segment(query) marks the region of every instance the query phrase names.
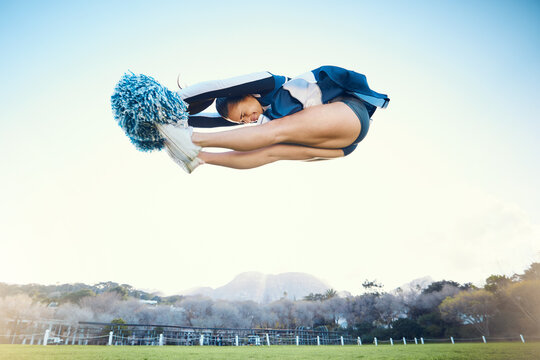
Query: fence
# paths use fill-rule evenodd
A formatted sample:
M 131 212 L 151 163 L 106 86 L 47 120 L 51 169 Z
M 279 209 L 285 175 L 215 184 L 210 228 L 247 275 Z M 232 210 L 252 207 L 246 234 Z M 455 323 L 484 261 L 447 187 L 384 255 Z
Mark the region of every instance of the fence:
M 513 341 L 525 343 L 525 338 L 521 333 L 515 336 L 507 337 L 450 338 L 439 339 L 419 338 L 373 339 L 373 342 L 363 342 L 361 337 L 353 337 L 345 333 L 329 331 L 324 327 L 313 329 L 247 329 L 190 327 L 170 325 L 156 325 L 122 324 L 87 322 L 79 322 L 75 324 L 52 320 L 31 321 L 25 320 L 9 321 L 5 335 L 0 332 L 0 343 L 40 345 L 149 345 L 161 346 L 165 345 L 188 346 L 232 346 L 313 345 L 359 345 L 389 346 L 400 345 L 423 345 L 427 343 L 451 343 Z M 527 336 L 528 341 L 540 340 L 540 338 Z

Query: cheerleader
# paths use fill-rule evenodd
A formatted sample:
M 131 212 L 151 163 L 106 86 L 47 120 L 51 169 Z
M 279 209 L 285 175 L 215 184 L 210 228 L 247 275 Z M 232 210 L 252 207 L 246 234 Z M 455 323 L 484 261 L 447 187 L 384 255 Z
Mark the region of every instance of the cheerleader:
M 146 150 L 164 147 L 173 160 L 189 173 L 202 164 L 216 165 L 239 169 L 250 169 L 280 160 L 309 160 L 338 158 L 350 154 L 368 133 L 370 120 L 377 107 L 385 108 L 389 101 L 388 97 L 370 89 L 364 75 L 334 66 L 324 66 L 293 79 L 265 72 L 246 75 L 229 79 L 199 83 L 181 90 L 175 94 L 164 88 L 163 94 L 150 96 L 143 86 L 125 85 L 120 82 L 113 97 L 115 116 L 135 145 Z M 126 117 L 128 104 L 133 104 L 133 94 L 126 96 L 126 87 L 145 92 L 145 105 Z M 252 125 L 212 132 L 197 132 L 193 128 L 230 126 L 252 124 Z M 156 130 L 150 140 L 140 129 L 152 127 Z M 217 114 L 201 113 L 215 101 Z M 217 153 L 205 151 L 209 146 L 233 150 Z M 151 118 L 142 126 L 142 118 Z M 133 124 L 129 125 L 130 121 L 139 125 L 138 131 Z M 175 97 L 180 97 L 180 104 L 176 104 Z

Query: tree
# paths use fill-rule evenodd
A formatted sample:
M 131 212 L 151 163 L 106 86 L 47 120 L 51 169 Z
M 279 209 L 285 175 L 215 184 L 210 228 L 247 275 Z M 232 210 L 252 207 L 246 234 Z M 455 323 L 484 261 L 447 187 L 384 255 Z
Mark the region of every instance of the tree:
M 376 321 L 380 324 L 384 326 L 390 326 L 391 323 L 396 320 L 403 315 L 404 315 L 406 310 L 404 305 L 399 298 L 389 293 L 385 293 L 377 297 L 373 311 L 374 310 L 378 316 Z
M 41 303 L 33 301 L 27 294 L 19 294 L 17 295 L 4 297 L 0 297 L 0 319 L 11 320 L 31 320 L 38 319 L 42 317 L 51 317 L 52 311 Z
M 320 305 L 316 303 L 309 301 L 301 301 L 295 303 L 294 311 L 294 315 L 295 321 L 296 326 L 301 326 L 313 328 L 315 321 L 315 315 L 318 309 L 317 309 Z
M 241 320 L 240 313 L 238 309 L 235 304 L 227 301 L 216 301 L 212 306 L 212 315 L 206 319 L 207 323 L 206 326 L 217 327 L 238 327 L 242 326 Z
M 342 320 L 345 320 L 344 314 L 346 307 L 346 300 L 338 297 L 334 297 L 324 301 L 321 305 L 322 316 L 324 317 L 328 325 L 332 328 L 336 328 L 340 327 Z
M 484 287 L 484 289 L 490 292 L 495 293 L 501 290 L 513 282 L 512 281 L 511 279 L 504 275 L 490 275 L 486 280 L 486 284 Z
M 322 294 L 317 294 L 311 293 L 305 296 L 304 296 L 303 300 L 306 301 L 317 301 L 321 300 L 322 296 Z
M 105 292 L 113 288 L 120 286 L 118 283 L 109 281 L 107 282 L 101 282 L 99 283 L 94 285 L 94 289 L 96 289 L 95 293 L 100 293 Z
M 203 297 L 187 297 L 179 303 L 184 312 L 188 326 L 204 326 L 203 321 L 204 323 L 205 318 L 212 316 L 212 310 L 213 300 L 209 298 Z
M 114 287 L 109 289 L 108 292 L 117 293 L 120 297 L 122 300 L 126 300 L 128 297 L 129 292 L 128 291 L 125 287 L 119 285 L 119 286 Z
M 337 291 L 333 289 L 329 289 L 323 294 L 319 293 L 313 294 L 315 293 L 311 293 L 303 298 L 303 300 L 308 301 L 321 301 L 321 302 L 332 298 L 337 296 Z
M 444 335 L 445 323 L 441 317 L 441 313 L 437 311 L 438 312 L 430 312 L 420 316 L 417 321 L 419 325 L 423 327 L 424 331 L 424 336 L 435 337 L 441 337 Z
M 291 328 L 295 326 L 295 322 L 294 309 L 295 305 L 293 301 L 286 299 L 281 299 L 268 304 L 268 309 L 273 312 L 274 312 L 278 319 L 278 324 L 277 322 L 276 327 L 281 328 Z
M 354 326 L 365 323 L 373 324 L 378 317 L 376 312 L 374 309 L 376 303 L 379 295 L 369 293 L 367 294 L 362 294 L 362 295 L 350 298 L 347 298 L 347 313 L 346 311 L 347 322 L 349 326 Z
M 529 267 L 529 268 L 525 270 L 524 274 L 520 275 L 519 276 L 520 280 L 540 280 L 540 263 L 532 263 Z
M 119 317 L 117 314 L 121 308 L 123 303 L 118 293 L 114 292 L 107 292 L 91 297 L 85 297 L 80 300 L 79 304 L 81 308 L 85 308 L 92 312 L 93 314 L 94 321 L 105 322 L 109 322 L 113 319 Z
M 84 289 L 78 291 L 72 292 L 65 295 L 61 298 L 61 302 L 69 302 L 73 303 L 78 304 L 82 298 L 90 296 L 96 296 L 95 292 L 89 289 Z
M 445 298 L 453 296 L 460 292 L 458 284 L 453 282 L 446 282 L 442 287 L 438 286 L 436 288 L 441 290 L 435 291 L 431 291 L 426 292 L 422 291 L 416 296 L 406 298 L 406 303 L 408 310 L 407 314 L 409 318 L 415 320 L 424 315 L 435 312 L 440 314 L 438 307 Z
M 178 302 L 179 302 L 185 298 L 185 296 L 181 295 L 174 295 L 170 296 L 161 298 L 161 304 L 169 305 L 173 305 Z
M 367 293 L 379 294 L 383 292 L 382 291 L 383 285 L 374 280 L 371 281 L 367 279 L 362 283 L 362 286 L 366 292 Z
M 324 295 L 324 298 L 325 300 L 333 298 L 337 296 L 337 291 L 331 288 L 332 289 L 327 289 Z
M 129 331 L 127 326 L 125 326 L 126 322 L 121 318 L 114 318 L 110 323 L 115 325 L 110 325 L 103 328 L 102 333 L 102 334 L 107 335 L 108 335 L 110 331 L 112 331 L 116 334 L 120 336 L 124 336 L 126 337 L 131 335 L 131 331 L 130 330 Z
M 494 295 L 486 290 L 475 290 L 463 291 L 452 297 L 447 298 L 438 306 L 444 319 L 455 319 L 460 321 L 465 324 L 471 324 L 480 334 L 489 336 L 489 319 L 496 313 L 495 299 Z
M 444 287 L 451 286 L 451 287 L 460 288 L 461 286 L 460 284 L 454 281 L 451 281 L 444 280 L 440 281 L 437 281 L 430 284 L 427 288 L 422 291 L 423 294 L 427 294 L 435 292 L 440 292 L 442 291 Z
M 417 322 L 407 318 L 401 318 L 392 322 L 391 326 L 393 330 L 393 336 L 398 337 L 404 337 L 409 338 L 418 337 L 422 336 L 423 330 L 422 326 L 420 326 Z
M 526 280 L 511 285 L 506 288 L 504 292 L 505 294 L 512 302 L 525 316 L 529 320 L 538 328 L 540 327 L 540 308 L 539 304 L 540 294 L 540 280 Z

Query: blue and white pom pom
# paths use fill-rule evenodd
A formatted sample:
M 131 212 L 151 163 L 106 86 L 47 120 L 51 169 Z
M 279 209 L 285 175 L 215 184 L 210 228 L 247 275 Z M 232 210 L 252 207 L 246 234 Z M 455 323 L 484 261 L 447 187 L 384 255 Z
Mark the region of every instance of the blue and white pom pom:
M 157 129 L 156 124 L 167 124 L 186 123 L 188 118 L 187 106 L 177 93 L 170 90 L 160 84 L 154 78 L 142 74 L 138 75 L 130 72 L 123 75 L 114 90 L 111 100 L 112 108 L 115 119 L 139 151 L 161 150 L 164 145 L 164 139 Z

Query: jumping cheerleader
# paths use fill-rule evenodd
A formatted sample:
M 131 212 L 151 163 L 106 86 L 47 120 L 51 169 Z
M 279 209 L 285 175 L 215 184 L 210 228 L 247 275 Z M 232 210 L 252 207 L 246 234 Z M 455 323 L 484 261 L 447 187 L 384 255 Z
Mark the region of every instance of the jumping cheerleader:
M 152 111 L 140 110 L 131 118 L 126 120 L 127 108 L 134 98 L 126 99 L 126 84 L 120 82 L 112 99 L 115 116 L 135 144 L 142 150 L 148 150 L 147 141 L 157 141 L 155 148 L 164 147 L 174 161 L 189 173 L 202 163 L 241 169 L 253 168 L 280 160 L 306 160 L 338 158 L 350 154 L 367 134 L 370 124 L 370 118 L 377 107 L 385 108 L 389 101 L 388 96 L 370 90 L 364 75 L 334 66 L 323 66 L 301 76 L 291 79 L 266 72 L 251 74 L 230 79 L 200 83 L 181 90 L 177 93 L 184 103 L 180 112 L 170 110 L 170 99 L 163 101 L 164 96 L 145 96 L 147 102 L 150 97 Z M 149 139 L 128 123 L 142 120 L 141 112 L 151 120 L 138 128 L 147 128 L 153 125 L 159 134 Z M 194 132 L 192 127 L 212 127 L 236 125 L 258 123 L 252 126 L 243 126 L 237 129 L 212 132 Z M 217 114 L 200 114 L 216 100 Z M 208 147 L 226 148 L 234 151 L 216 153 L 204 151 Z M 134 86 L 129 85 L 131 94 Z M 175 96 L 167 93 L 168 97 Z

